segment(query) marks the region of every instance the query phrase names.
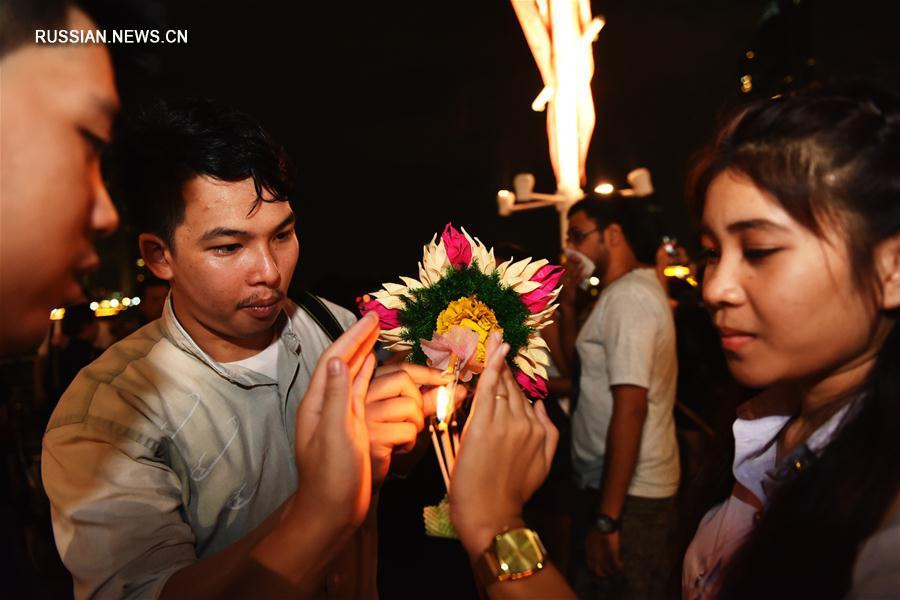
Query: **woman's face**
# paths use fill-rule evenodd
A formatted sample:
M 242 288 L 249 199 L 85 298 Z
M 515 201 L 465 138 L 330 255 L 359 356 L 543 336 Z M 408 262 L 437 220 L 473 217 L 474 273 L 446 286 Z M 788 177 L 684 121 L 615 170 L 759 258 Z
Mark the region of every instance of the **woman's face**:
M 703 296 L 718 330 L 730 369 L 741 383 L 753 387 L 764 387 L 783 381 L 817 381 L 857 369 L 873 359 L 875 352 L 874 334 L 876 313 L 871 303 L 855 286 L 846 242 L 836 227 L 824 227 L 824 237 L 818 237 L 793 219 L 778 203 L 755 186 L 750 179 L 727 170 L 714 179 L 708 190 L 703 215 L 702 244 L 710 257 L 704 275 Z

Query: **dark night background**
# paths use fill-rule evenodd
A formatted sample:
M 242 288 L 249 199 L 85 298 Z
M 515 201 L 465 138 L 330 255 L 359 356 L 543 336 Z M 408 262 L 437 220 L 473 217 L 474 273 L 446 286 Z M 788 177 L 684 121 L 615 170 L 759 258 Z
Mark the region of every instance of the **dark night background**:
M 499 218 L 495 196 L 519 172 L 534 172 L 537 192 L 556 190 L 548 153 L 545 114 L 532 112 L 529 104 L 542 88 L 541 78 L 510 3 L 502 0 L 471 2 L 304 2 L 174 1 L 140 4 L 141 20 L 127 14 L 113 26 L 188 30 L 188 44 L 137 48 L 114 47 L 125 65 L 119 77 L 126 112 L 155 96 L 207 96 L 236 106 L 257 117 L 287 148 L 300 174 L 296 204 L 301 253 L 294 282 L 350 307 L 353 297 L 397 276 L 415 274 L 422 246 L 450 220 L 490 244 L 516 242 L 537 256 L 553 258 L 559 246 L 556 212 L 547 208 Z M 651 169 L 657 194 L 639 202 L 655 205 L 656 232 L 675 235 L 691 248 L 694 242 L 683 200 L 683 184 L 691 155 L 708 139 L 726 109 L 748 99 L 780 93 L 813 81 L 867 77 L 892 83 L 900 74 L 900 37 L 888 2 L 720 0 L 594 0 L 592 14 L 605 16 L 606 24 L 594 46 L 595 74 L 592 84 L 598 118 L 587 162 L 587 190 L 603 179 L 624 187 L 626 173 L 639 165 Z M 381 590 L 383 598 L 471 596 L 469 573 L 461 548 L 451 542 L 425 539 L 421 532 L 420 508 L 439 499 L 443 487 L 430 452 L 409 479 L 387 482 L 381 498 Z M 95 280 L 98 289 L 131 293 L 137 273 L 136 225 L 128 222 L 118 234 L 103 243 L 103 269 Z M 750 94 L 741 93 L 740 77 L 751 73 L 755 85 Z
M 550 208 L 498 217 L 495 196 L 498 189 L 510 187 L 515 173 L 532 172 L 537 177 L 536 192 L 556 190 L 547 147 L 545 114 L 531 111 L 530 103 L 542 87 L 539 73 L 509 2 L 280 3 L 201 0 L 146 5 L 143 17 L 161 28 L 188 29 L 188 44 L 150 47 L 154 55 L 130 56 L 120 79 L 127 110 L 154 96 L 201 95 L 232 104 L 257 117 L 287 148 L 299 171 L 298 211 L 301 256 L 294 282 L 346 304 L 370 286 L 415 272 L 422 246 L 451 219 L 490 244 L 515 241 L 536 255 L 553 258 L 559 244 L 555 212 Z M 608 22 L 594 45 L 595 75 L 592 83 L 598 119 L 587 161 L 587 191 L 604 179 L 624 187 L 626 173 L 639 165 L 651 169 L 657 194 L 651 199 L 635 201 L 658 206 L 655 233 L 674 234 L 691 246 L 692 236 L 683 201 L 683 183 L 690 157 L 712 133 L 726 108 L 752 97 L 782 92 L 812 80 L 868 76 L 890 81 L 900 75 L 900 47 L 888 3 L 736 0 L 594 0 L 591 8 Z M 128 292 L 137 252 L 133 227 L 125 227 L 112 243 L 98 285 Z M 752 73 L 755 88 L 749 95 L 740 92 L 740 76 Z M 745 59 L 746 50 L 754 50 L 755 60 Z

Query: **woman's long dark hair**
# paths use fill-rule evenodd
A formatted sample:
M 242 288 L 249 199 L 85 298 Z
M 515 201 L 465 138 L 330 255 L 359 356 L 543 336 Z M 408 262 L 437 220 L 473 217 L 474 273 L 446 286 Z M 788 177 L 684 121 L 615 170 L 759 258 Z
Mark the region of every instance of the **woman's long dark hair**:
M 839 225 L 844 232 L 859 291 L 876 299 L 874 249 L 879 242 L 900 234 L 900 99 L 891 93 L 866 86 L 825 88 L 755 104 L 733 118 L 696 166 L 691 188 L 700 211 L 708 184 L 725 170 L 743 174 L 777 200 L 796 221 L 820 236 L 826 223 Z M 877 530 L 900 486 L 900 325 L 894 309 L 892 329 L 879 352 L 873 368 L 833 440 L 818 459 L 773 494 L 763 516 L 724 571 L 719 597 L 730 599 L 791 598 L 842 598 L 850 589 L 854 562 L 863 542 Z

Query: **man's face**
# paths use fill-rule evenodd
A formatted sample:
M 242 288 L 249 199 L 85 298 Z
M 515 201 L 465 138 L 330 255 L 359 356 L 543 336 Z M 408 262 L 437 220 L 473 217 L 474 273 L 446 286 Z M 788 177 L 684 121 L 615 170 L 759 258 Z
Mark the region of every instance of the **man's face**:
M 118 105 L 110 57 L 104 45 L 28 45 L 16 49 L 2 60 L 2 81 L 0 92 L 3 120 L 0 137 L 0 315 L 0 354 L 24 351 L 37 345 L 48 327 L 49 309 L 85 300 L 80 279 L 99 264 L 92 240 L 114 231 L 119 218 L 104 186 L 100 171 L 100 149 L 110 136 L 113 118 Z M 68 26 L 79 30 L 96 27 L 81 11 L 71 10 Z
M 589 218 L 585 212 L 577 211 L 570 215 L 567 233 L 567 246 L 580 252 L 591 259 L 596 266 L 595 272 L 602 278 L 606 271 L 609 263 L 608 248 L 605 242 L 605 231 L 599 227 L 595 220 Z
M 252 354 L 246 350 L 263 348 L 272 340 L 273 326 L 280 313 L 298 258 L 299 248 L 294 228 L 295 218 L 288 202 L 262 202 L 253 210 L 256 194 L 252 179 L 232 183 L 219 181 L 205 176 L 193 179 L 185 187 L 185 216 L 174 232 L 173 247 L 165 250 L 170 272 L 157 274 L 169 279 L 176 316 L 197 343 L 217 361 L 238 360 Z M 264 191 L 264 198 L 272 197 Z

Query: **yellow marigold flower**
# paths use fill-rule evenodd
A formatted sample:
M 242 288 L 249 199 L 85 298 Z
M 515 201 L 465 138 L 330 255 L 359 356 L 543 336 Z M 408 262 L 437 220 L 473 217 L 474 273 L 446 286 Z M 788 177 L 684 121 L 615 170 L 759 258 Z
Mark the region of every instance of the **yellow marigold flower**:
M 497 331 L 502 336 L 503 330 L 499 325 L 493 311 L 485 304 L 477 299 L 477 295 L 460 298 L 450 303 L 447 307 L 437 318 L 436 329 L 437 334 L 445 334 L 451 326 L 458 325 L 469 329 L 477 333 L 479 337 L 475 358 L 477 362 L 483 363 L 486 357 L 485 341 L 492 331 Z

